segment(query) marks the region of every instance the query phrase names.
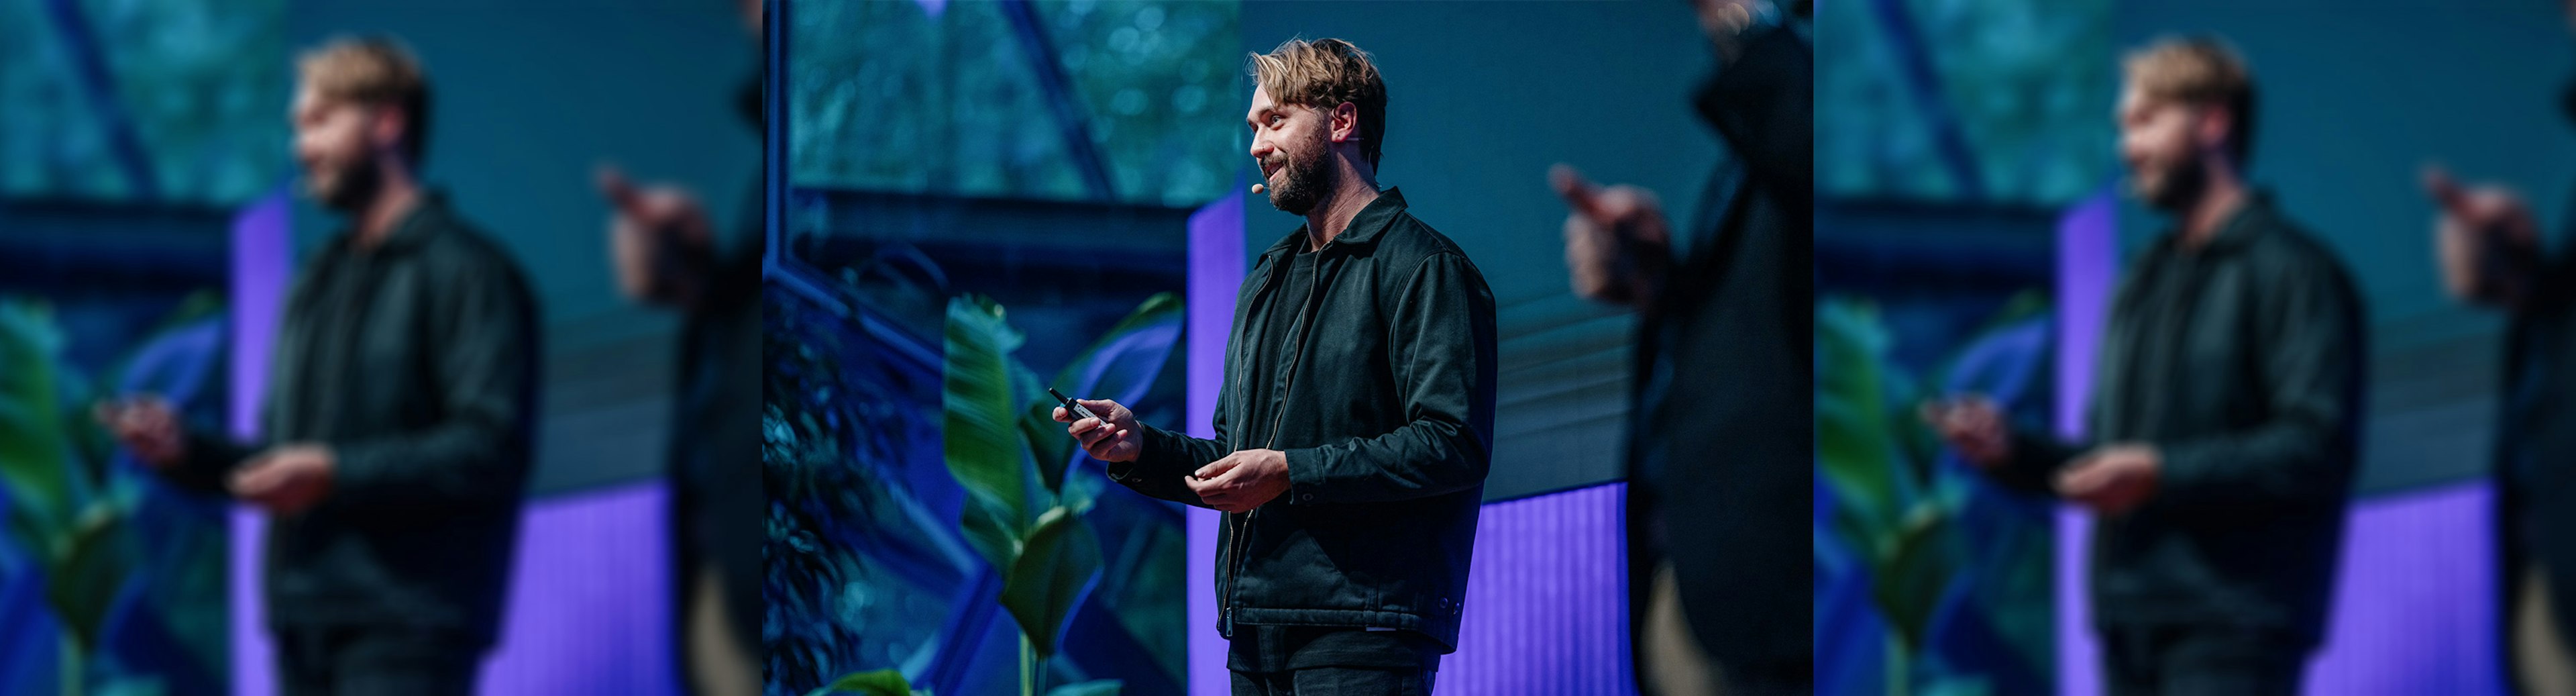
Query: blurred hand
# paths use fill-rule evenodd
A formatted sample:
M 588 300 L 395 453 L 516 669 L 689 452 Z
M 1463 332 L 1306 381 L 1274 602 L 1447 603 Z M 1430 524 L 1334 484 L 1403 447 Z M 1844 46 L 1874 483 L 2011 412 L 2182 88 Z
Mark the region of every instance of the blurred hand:
M 1920 415 L 1927 424 L 1934 428 L 1941 438 L 1967 461 L 1980 469 L 1991 470 L 2009 460 L 2012 455 L 2009 428 L 2000 408 L 1986 396 L 1973 394 L 1949 400 L 1926 402 L 1921 407 Z
M 1085 451 L 1093 457 L 1106 462 L 1125 462 L 1134 460 L 1141 449 L 1141 433 L 1131 411 L 1111 400 L 1075 399 L 1076 402 L 1100 418 L 1074 419 L 1067 409 L 1060 406 L 1053 409 L 1051 417 L 1058 422 L 1069 423 L 1067 432 L 1079 442 Z
M 1551 169 L 1551 183 L 1572 211 L 1565 222 L 1566 260 L 1575 294 L 1586 298 L 1619 305 L 1642 308 L 1650 302 L 1660 286 L 1663 263 L 1669 254 L 1670 228 L 1654 193 L 1628 184 L 1599 189 L 1568 165 L 1559 164 Z
M 1185 483 L 1209 506 L 1225 512 L 1245 512 L 1259 507 L 1286 492 L 1291 485 L 1283 452 L 1267 449 L 1251 449 L 1236 452 L 1200 468 Z
M 1741 34 L 1753 25 L 1764 8 L 1757 6 L 1763 0 L 1692 0 L 1693 8 L 1703 32 L 1711 39 L 1722 60 L 1731 63 L 1741 54 Z
M 2437 166 L 2425 169 L 2424 186 L 2438 208 L 2435 223 L 2435 245 L 2446 288 L 2454 297 L 2465 301 L 2510 307 L 2520 302 L 2538 269 L 2539 247 L 2538 223 L 2527 205 L 2510 191 L 2495 185 L 2462 186 Z
M 683 188 L 664 185 L 634 186 L 613 166 L 601 166 L 597 176 L 599 189 L 611 206 L 609 233 L 611 256 L 622 292 L 635 301 L 664 306 L 685 307 L 694 303 L 705 283 L 713 253 L 713 226 L 702 206 Z
M 252 457 L 231 475 L 227 487 L 237 498 L 266 509 L 275 514 L 294 514 L 310 508 L 329 494 L 336 474 L 336 458 L 327 444 L 299 443 L 277 446 Z
M 2105 445 L 2079 457 L 2058 474 L 2054 487 L 2061 497 L 2092 509 L 2101 514 L 2122 514 L 2134 509 L 2155 494 L 2159 483 L 2161 462 L 2159 453 L 2152 445 L 2134 444 Z
M 93 409 L 93 417 L 112 434 L 115 439 L 139 461 L 156 470 L 164 470 L 177 465 L 185 456 L 184 432 L 176 414 L 168 402 L 156 395 L 144 395 L 124 400 L 98 403 Z

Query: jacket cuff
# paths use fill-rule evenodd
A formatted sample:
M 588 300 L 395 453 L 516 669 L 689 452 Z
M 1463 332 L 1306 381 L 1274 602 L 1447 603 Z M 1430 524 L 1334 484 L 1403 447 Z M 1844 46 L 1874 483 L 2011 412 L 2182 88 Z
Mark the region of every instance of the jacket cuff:
M 2157 470 L 2155 498 L 2161 501 L 2175 501 L 2188 502 L 2203 495 L 2218 474 L 2222 459 L 2214 442 L 2149 442 L 2157 454 Z
M 1290 481 L 1290 488 L 1280 496 L 1291 504 L 1301 505 L 1329 502 L 1330 496 L 1326 494 L 1325 469 L 1327 464 L 1323 453 L 1317 448 L 1283 450 Z

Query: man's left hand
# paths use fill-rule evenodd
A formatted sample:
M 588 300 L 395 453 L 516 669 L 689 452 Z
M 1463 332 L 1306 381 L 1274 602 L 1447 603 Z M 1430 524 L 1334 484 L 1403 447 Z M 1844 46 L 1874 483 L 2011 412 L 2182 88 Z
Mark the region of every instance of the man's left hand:
M 266 509 L 275 514 L 294 514 L 310 508 L 330 493 L 336 472 L 336 457 L 328 445 L 313 443 L 279 445 L 253 457 L 230 477 L 228 488 L 238 498 Z
M 1210 507 L 1227 512 L 1244 512 L 1256 508 L 1285 493 L 1290 487 L 1289 471 L 1283 452 L 1269 449 L 1250 449 L 1236 452 L 1202 467 L 1184 482 Z
M 2161 454 L 2150 444 L 2116 444 L 2098 448 L 2078 458 L 2057 476 L 2055 488 L 2062 497 L 2103 514 L 2121 514 L 2134 509 L 2155 494 L 2161 474 Z

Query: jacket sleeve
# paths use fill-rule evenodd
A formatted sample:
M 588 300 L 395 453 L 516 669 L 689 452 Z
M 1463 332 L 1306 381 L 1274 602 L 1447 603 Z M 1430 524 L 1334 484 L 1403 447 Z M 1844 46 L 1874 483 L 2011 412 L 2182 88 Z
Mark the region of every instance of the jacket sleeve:
M 1221 397 L 1213 418 L 1216 439 L 1202 439 L 1140 423 L 1142 440 L 1139 456 L 1130 462 L 1108 462 L 1105 469 L 1112 480 L 1148 496 L 1200 507 L 1208 507 L 1184 482 L 1184 478 L 1198 469 L 1227 455 L 1228 409 Z
M 242 443 L 234 440 L 218 430 L 192 425 L 184 432 L 185 452 L 179 464 L 161 472 L 164 479 L 181 488 L 203 493 L 228 494 L 226 483 L 229 474 L 252 455 L 266 447 L 263 442 Z
M 2162 458 L 2158 498 L 2177 504 L 2271 504 L 2336 499 L 2347 495 L 2356 457 L 2360 386 L 2363 373 L 2359 299 L 2345 278 L 2333 266 L 2319 263 L 2282 271 L 2278 285 L 2264 293 L 2251 340 L 2259 340 L 2260 385 L 2249 385 L 2265 403 L 2268 418 L 2251 427 L 2212 436 L 2154 442 Z
M 2005 463 L 1989 472 L 1992 479 L 2005 487 L 2027 493 L 2055 496 L 2053 481 L 2055 474 L 2077 455 L 2090 448 L 2089 443 L 2069 442 L 2022 427 L 2016 427 L 2010 435 L 2011 455 Z
M 1813 58 L 1811 48 L 1793 31 L 1778 27 L 1758 28 L 1746 36 L 1741 55 L 1716 75 L 1701 98 L 1701 110 L 1733 151 L 1744 160 L 1751 174 L 1780 196 L 1782 206 L 1797 210 L 1812 208 L 1814 179 L 1813 117 Z
M 1495 404 L 1496 347 L 1495 306 L 1490 289 L 1469 260 L 1452 252 L 1427 257 L 1400 289 L 1391 317 L 1389 355 L 1409 422 L 1383 435 L 1285 452 L 1292 486 L 1284 496 L 1291 504 L 1361 503 L 1417 499 L 1481 487 L 1489 469 Z
M 436 400 L 441 419 L 426 427 L 395 434 L 330 442 L 338 464 L 331 504 L 424 508 L 503 504 L 521 497 L 532 457 L 536 353 L 535 308 L 522 279 L 501 261 L 457 271 L 433 303 L 429 332 L 436 345 L 426 347 L 437 390 L 416 397 Z

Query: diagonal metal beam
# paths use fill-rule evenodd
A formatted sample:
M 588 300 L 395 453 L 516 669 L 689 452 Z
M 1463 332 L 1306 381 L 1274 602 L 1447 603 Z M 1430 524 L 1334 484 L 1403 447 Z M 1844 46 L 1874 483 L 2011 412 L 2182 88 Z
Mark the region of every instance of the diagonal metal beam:
M 1960 187 L 1961 198 L 1980 201 L 1988 196 L 1986 183 L 1966 140 L 1956 109 L 1949 101 L 1933 68 L 1932 55 L 1922 37 L 1922 30 L 1902 0 L 1867 0 L 1893 46 L 1902 79 L 1920 109 L 1927 115 L 1938 156 Z
M 1095 199 L 1104 201 L 1115 200 L 1115 193 L 1103 155 L 1090 135 L 1086 119 L 1076 100 L 1070 82 L 1057 58 L 1057 52 L 1028 0 L 1005 0 L 1000 7 L 1020 38 L 1044 97 L 1053 115 L 1073 164 Z
M 145 154 L 130 114 L 119 97 L 100 42 L 92 25 L 76 0 L 45 0 L 44 5 L 72 65 L 81 88 L 106 131 L 113 158 L 130 185 L 136 198 L 149 201 L 160 198 L 156 171 Z

